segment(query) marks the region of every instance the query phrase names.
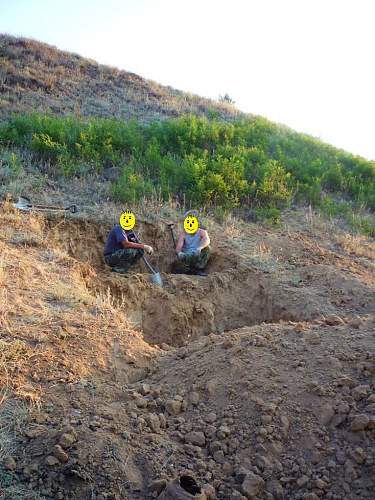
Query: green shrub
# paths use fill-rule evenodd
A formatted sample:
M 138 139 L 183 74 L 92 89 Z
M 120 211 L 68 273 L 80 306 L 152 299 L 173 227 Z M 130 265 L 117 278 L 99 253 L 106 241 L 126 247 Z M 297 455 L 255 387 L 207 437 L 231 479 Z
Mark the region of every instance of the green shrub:
M 256 220 L 263 222 L 269 225 L 276 225 L 280 224 L 281 218 L 280 210 L 274 207 L 265 207 L 263 208 L 256 208 L 255 211 Z
M 165 200 L 176 197 L 189 205 L 220 207 L 226 210 L 236 207 L 246 207 L 269 210 L 285 208 L 292 202 L 312 205 L 331 217 L 336 215 L 345 217 L 352 211 L 375 210 L 375 163 L 334 148 L 316 139 L 272 123 L 261 117 L 243 118 L 229 122 L 220 121 L 214 113 L 209 118 L 189 115 L 173 119 L 146 124 L 108 119 L 93 119 L 81 120 L 74 117 L 58 117 L 33 114 L 13 116 L 0 125 L 0 144 L 26 148 L 34 154 L 36 161 L 40 158 L 48 161 L 57 174 L 67 176 L 82 175 L 90 171 L 100 172 L 109 167 L 125 165 L 119 178 L 112 187 L 113 196 L 124 201 L 155 195 Z M 17 175 L 17 161 L 7 169 Z M 364 230 L 372 231 L 363 223 Z
M 269 160 L 264 167 L 263 177 L 258 186 L 256 193 L 256 199 L 259 204 L 271 207 L 281 208 L 287 206 L 290 202 L 292 193 L 288 186 L 290 179 L 290 173 L 286 173 L 283 167 L 275 160 Z
M 23 171 L 21 163 L 16 153 L 9 151 L 4 151 L 0 156 L 0 177 L 7 179 L 15 179 L 19 177 Z
M 112 193 L 115 199 L 124 203 L 128 206 L 131 206 L 141 199 L 151 197 L 153 193 L 153 188 L 151 182 L 144 179 L 142 175 L 135 172 L 131 165 L 128 165 L 123 168 L 120 178 L 112 185 Z

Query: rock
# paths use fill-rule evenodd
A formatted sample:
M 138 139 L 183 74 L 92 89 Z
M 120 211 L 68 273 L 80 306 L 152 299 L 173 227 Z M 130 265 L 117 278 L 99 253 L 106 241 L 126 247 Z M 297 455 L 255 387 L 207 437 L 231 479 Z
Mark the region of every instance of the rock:
M 169 399 L 168 401 L 167 399 L 165 406 L 168 413 L 172 415 L 176 415 L 180 413 L 181 413 L 182 406 L 182 402 L 178 400 L 174 399 Z
M 208 484 L 204 484 L 202 487 L 202 491 L 205 493 L 207 500 L 214 500 L 216 496 L 215 488 L 212 485 Z
M 350 407 L 348 403 L 344 401 L 337 406 L 337 412 L 340 414 L 348 414 L 350 411 Z
M 375 416 L 370 416 L 369 419 L 370 419 L 367 428 L 372 430 L 375 429 Z
M 283 449 L 283 446 L 281 442 L 277 440 L 271 440 L 269 443 L 269 451 L 274 454 L 276 455 L 280 455 Z
M 229 337 L 227 339 L 226 337 L 222 343 L 222 347 L 225 349 L 228 349 L 233 347 L 235 344 L 235 340 L 233 338 Z
M 205 436 L 202 432 L 198 431 L 194 431 L 187 433 L 185 436 L 185 441 L 188 443 L 198 446 L 202 447 L 205 446 L 206 441 Z
M 351 456 L 356 463 L 359 464 L 363 464 L 366 460 L 367 456 L 365 452 L 361 447 L 357 447 L 352 451 Z
M 280 417 L 281 425 L 281 431 L 284 438 L 287 438 L 289 432 L 290 424 L 289 418 L 283 415 Z
M 144 397 L 139 394 L 135 394 L 134 400 L 137 407 L 140 408 L 146 408 L 148 404 L 148 400 Z
M 337 381 L 337 385 L 340 386 L 347 387 L 351 388 L 354 387 L 354 380 L 347 376 L 341 376 Z
M 167 427 L 167 422 L 166 418 L 164 414 L 160 413 L 158 416 L 160 424 L 160 426 L 163 430 L 164 429 Z
M 204 417 L 206 418 L 204 418 L 207 423 L 214 423 L 216 421 L 217 417 L 217 415 L 215 413 L 211 412 L 209 413 Z
M 222 450 L 218 450 L 213 453 L 213 458 L 215 461 L 216 462 L 221 464 L 224 463 L 224 454 Z
M 155 433 L 160 433 L 161 429 L 161 425 L 160 420 L 158 415 L 151 413 L 146 417 L 146 420 L 151 430 Z
M 334 427 L 339 427 L 342 423 L 346 421 L 346 415 L 342 414 L 336 414 L 332 420 L 331 422 Z
M 319 496 L 312 492 L 311 493 L 307 493 L 303 496 L 303 500 L 319 500 Z
M 206 389 L 209 395 L 213 395 L 217 386 L 217 381 L 216 379 L 212 379 L 212 380 L 207 381 L 206 385 Z
M 356 316 L 349 321 L 349 325 L 353 328 L 358 329 L 362 326 L 363 323 L 360 317 L 358 316 Z
M 238 490 L 232 490 L 229 497 L 227 497 L 231 499 L 232 500 L 246 500 L 246 497 L 241 494 Z
M 5 469 L 9 471 L 13 471 L 16 470 L 17 466 L 16 462 L 14 458 L 10 456 L 7 456 L 3 461 L 3 465 Z
M 51 467 L 56 465 L 59 464 L 59 460 L 54 456 L 51 455 L 46 458 L 46 464 Z
M 254 499 L 262 493 L 264 489 L 265 483 L 262 477 L 250 471 L 248 471 L 241 486 L 241 490 L 245 497 L 250 499 Z
M 281 499 L 284 498 L 284 490 L 281 484 L 278 480 L 274 479 L 267 481 L 266 486 L 266 490 L 270 493 L 272 494 L 273 498 L 277 499 Z
M 322 453 L 318 450 L 314 450 L 312 453 L 311 458 L 311 462 L 315 465 L 319 463 L 321 461 L 322 457 Z
M 68 461 L 69 460 L 69 456 L 68 455 L 58 443 L 57 445 L 55 445 L 53 450 L 53 454 L 60 462 L 64 463 Z
M 351 424 L 351 430 L 355 432 L 365 430 L 367 426 L 368 426 L 370 422 L 370 418 L 367 415 L 363 414 L 359 414 L 354 417 Z
M 199 402 L 200 398 L 198 393 L 194 391 L 190 393 L 189 399 L 191 403 L 193 406 L 197 406 Z
M 301 487 L 305 486 L 309 481 L 309 477 L 305 475 L 303 475 L 296 480 L 298 486 Z
M 319 415 L 320 422 L 324 425 L 328 425 L 332 419 L 335 413 L 334 409 L 333 408 L 330 404 L 325 404 L 321 409 Z
M 150 390 L 150 385 L 143 383 L 140 387 L 140 393 L 144 396 L 150 393 L 151 389 Z
M 311 331 L 313 332 L 309 332 L 306 336 L 306 340 L 309 344 L 314 345 L 318 345 L 320 342 L 321 341 L 319 333 L 317 332 Z
M 228 426 L 224 425 L 221 425 L 217 432 L 217 437 L 222 440 L 226 438 L 230 433 L 230 430 Z
M 266 425 L 271 423 L 272 421 L 272 416 L 270 415 L 262 415 L 261 418 L 261 422 Z
M 327 485 L 322 479 L 318 478 L 317 480 L 316 478 L 315 484 L 316 488 L 320 489 L 321 490 L 325 489 L 327 486 Z
M 167 480 L 165 479 L 155 479 L 157 480 L 153 480 L 148 486 L 148 489 L 153 492 L 157 492 L 157 494 L 159 494 L 166 488 L 167 484 Z
M 333 314 L 328 316 L 325 319 L 326 324 L 332 326 L 345 324 L 345 321 L 343 319 L 336 315 Z
M 64 449 L 68 448 L 73 444 L 76 442 L 76 438 L 73 434 L 65 433 L 61 436 L 59 443 Z
M 28 438 L 33 439 L 34 439 L 41 436 L 45 433 L 45 428 L 41 426 L 34 426 L 36 427 L 31 427 L 33 428 L 26 429 L 25 434 Z
M 370 391 L 370 386 L 368 385 L 362 385 L 355 387 L 352 391 L 352 395 L 355 400 L 358 401 L 359 401 L 365 398 L 369 395 Z

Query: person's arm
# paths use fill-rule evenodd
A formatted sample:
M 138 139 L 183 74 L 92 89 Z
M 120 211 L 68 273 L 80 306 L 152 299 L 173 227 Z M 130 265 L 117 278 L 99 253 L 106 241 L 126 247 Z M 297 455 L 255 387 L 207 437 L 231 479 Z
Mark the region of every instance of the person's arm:
M 151 254 L 153 253 L 153 249 L 151 246 L 144 244 L 136 242 L 133 242 L 129 241 L 126 235 L 126 232 L 121 229 L 122 228 L 117 228 L 116 232 L 116 236 L 117 240 L 123 247 L 124 248 L 128 248 L 141 249 L 146 251 Z
M 145 249 L 145 246 L 148 246 L 141 243 L 135 243 L 127 240 L 123 240 L 122 243 L 121 243 L 124 248 L 130 248 L 141 249 Z
M 176 251 L 176 255 L 177 254 L 182 251 L 183 246 L 184 242 L 184 234 L 185 233 L 181 232 L 178 238 L 175 251 Z
M 200 234 L 200 244 L 198 248 L 199 251 L 203 251 L 202 250 L 210 245 L 210 239 L 208 234 L 206 230 L 201 229 Z

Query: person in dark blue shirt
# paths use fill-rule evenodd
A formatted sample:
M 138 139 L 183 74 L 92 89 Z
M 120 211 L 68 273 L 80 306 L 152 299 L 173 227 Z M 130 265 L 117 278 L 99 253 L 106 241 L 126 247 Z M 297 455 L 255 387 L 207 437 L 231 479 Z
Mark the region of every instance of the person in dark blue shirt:
M 111 230 L 108 236 L 104 249 L 104 259 L 107 265 L 111 267 L 113 272 L 126 273 L 130 267 L 142 257 L 145 251 L 151 255 L 153 252 L 153 248 L 149 245 L 140 243 L 133 231 L 127 231 L 121 228 L 120 224 L 116 224 Z

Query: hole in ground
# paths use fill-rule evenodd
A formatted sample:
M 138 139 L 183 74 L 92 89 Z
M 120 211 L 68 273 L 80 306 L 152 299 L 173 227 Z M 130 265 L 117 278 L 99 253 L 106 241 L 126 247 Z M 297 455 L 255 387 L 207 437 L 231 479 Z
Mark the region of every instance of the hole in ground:
M 127 277 L 112 274 L 104 263 L 102 252 L 110 226 L 105 226 L 84 220 L 63 220 L 49 224 L 48 237 L 54 246 L 60 247 L 79 262 L 88 263 L 97 271 L 97 277 L 87 278 L 87 286 L 94 292 L 110 292 L 111 296 L 125 307 L 128 318 L 143 331 L 145 340 L 153 344 L 160 344 L 164 343 L 175 346 L 181 346 L 200 336 L 234 329 L 267 321 L 272 322 L 283 320 L 307 320 L 320 314 L 321 303 L 306 297 L 301 289 L 285 291 L 270 277 L 240 264 L 238 256 L 229 249 L 229 242 L 220 241 L 220 246 L 214 247 L 207 278 L 169 274 L 175 255 L 168 228 L 166 226 L 141 223 L 138 231 L 141 239 L 155 247 L 155 255 L 152 259 L 152 264 L 163 272 L 164 288 L 150 285 L 141 263 L 134 268 L 135 273 Z
M 79 261 L 89 263 L 97 270 L 108 270 L 103 259 L 103 250 L 111 225 L 105 225 L 81 219 L 76 220 L 62 219 L 58 221 L 49 219 L 47 223 L 49 239 L 55 242 L 57 246 Z M 174 245 L 169 230 L 165 224 L 153 224 L 142 222 L 137 224 L 137 234 L 141 241 L 151 245 L 154 249 L 154 255 L 147 258 L 153 266 L 160 272 L 170 273 L 174 271 L 175 257 Z M 226 252 L 225 257 L 222 251 L 214 245 L 207 268 L 208 273 L 222 271 L 228 268 L 236 268 L 238 264 L 237 256 L 231 252 Z M 135 272 L 146 274 L 144 263 L 139 262 L 132 268 Z

